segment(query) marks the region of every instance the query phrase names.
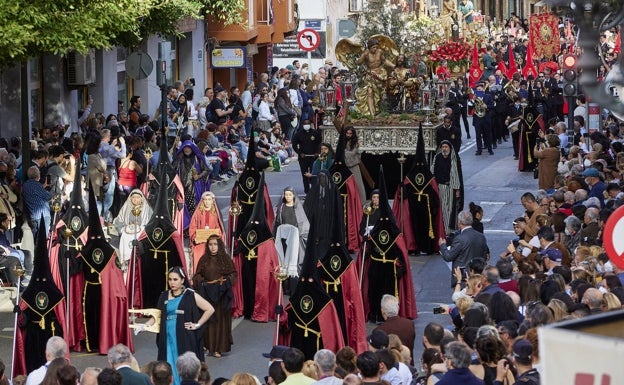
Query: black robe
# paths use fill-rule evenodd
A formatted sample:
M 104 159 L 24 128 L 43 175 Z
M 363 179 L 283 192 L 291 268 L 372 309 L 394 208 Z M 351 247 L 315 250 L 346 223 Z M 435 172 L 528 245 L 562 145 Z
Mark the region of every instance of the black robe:
M 167 348 L 169 344 L 177 343 L 179 354 L 189 351 L 195 353 L 201 362 L 205 362 L 203 348 L 203 337 L 205 325 L 195 330 L 185 330 L 184 323 L 189 322 L 196 323 L 201 317 L 203 312 L 197 306 L 194 295 L 194 291 L 190 289 L 186 289 L 177 309 L 181 311 L 177 316 L 176 321 L 176 341 L 167 341 L 167 334 L 166 330 L 167 316 L 166 305 L 169 293 L 168 291 L 163 291 L 159 296 L 156 307 L 161 310 L 161 316 L 160 331 L 157 336 L 157 346 L 158 350 L 157 359 L 163 361 L 167 361 Z
M 428 178 L 422 174 L 417 174 L 414 178 L 406 177 L 404 184 L 404 198 L 407 199 L 409 210 L 409 216 L 414 232 L 414 236 L 415 242 L 419 251 L 431 254 L 437 250 L 437 237 L 431 235 L 431 231 L 435 232 L 437 217 L 442 214 L 438 212 L 440 205 L 439 193 L 436 188 L 430 182 L 436 179 L 432 176 Z

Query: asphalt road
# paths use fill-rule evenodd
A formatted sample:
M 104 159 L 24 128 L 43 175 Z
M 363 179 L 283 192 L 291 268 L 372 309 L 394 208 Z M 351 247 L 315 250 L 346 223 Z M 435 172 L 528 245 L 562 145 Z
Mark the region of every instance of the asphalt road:
M 466 200 L 466 209 L 471 201 L 483 206 L 485 232 L 492 255 L 491 263 L 495 263 L 498 255 L 513 236 L 511 221 L 524 212 L 519 199 L 523 191 L 537 191 L 537 184 L 530 173 L 518 173 L 517 162 L 513 160 L 511 142 L 500 144 L 493 156 L 485 155 L 475 156 L 474 130 L 472 139 L 464 140 L 460 154 L 462 159 Z M 212 379 L 223 377 L 230 378 L 236 372 L 244 371 L 253 373 L 261 379 L 267 374 L 268 362 L 261 354 L 271 349 L 276 323 L 261 324 L 245 320 L 235 320 L 233 327 L 234 344 L 231 353 L 219 359 L 206 357 Z M 422 331 L 427 323 L 433 321 L 450 326 L 450 320 L 445 316 L 432 314 L 432 309 L 439 304 L 450 302 L 450 270 L 439 255 L 418 256 L 410 255 L 410 261 L 419 315 L 415 322 L 417 334 L 415 346 L 414 357 L 419 357 L 422 352 Z M 276 203 L 284 187 L 293 185 L 301 195 L 303 191 L 297 162 L 293 162 L 280 172 L 267 172 L 266 179 L 272 201 Z M 12 307 L 6 293 L 0 295 L 0 357 L 10 369 L 13 334 L 13 314 L 9 311 Z M 155 334 L 143 333 L 135 337 L 136 358 L 141 366 L 156 358 Z M 107 367 L 107 357 L 95 354 L 72 352 L 71 361 L 80 371 L 89 366 Z M 219 204 L 226 219 L 232 180 L 212 186 Z M 375 325 L 368 323 L 366 329 L 371 330 Z

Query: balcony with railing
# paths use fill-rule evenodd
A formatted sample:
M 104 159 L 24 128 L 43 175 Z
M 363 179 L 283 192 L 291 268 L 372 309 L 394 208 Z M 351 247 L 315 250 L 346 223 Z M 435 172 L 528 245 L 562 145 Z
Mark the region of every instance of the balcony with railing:
M 279 0 L 274 2 L 274 13 L 275 17 L 273 43 L 283 42 L 284 36 L 297 29 L 298 25 L 297 24 L 298 22 L 295 17 L 296 0 Z
M 211 18 L 207 19 L 209 37 L 214 38 L 222 42 L 248 42 L 258 44 L 266 44 L 282 42 L 285 34 L 292 31 L 296 30 L 297 24 L 295 17 L 295 6 L 296 0 L 246 0 L 246 6 L 245 23 L 241 25 L 237 25 L 223 26 L 222 23 Z
M 258 29 L 257 10 L 256 3 L 261 2 L 265 2 L 268 0 L 245 0 L 247 13 L 244 17 L 245 22 L 242 24 L 225 26 L 219 21 L 209 17 L 207 21 L 208 26 L 207 27 L 209 37 L 214 38 L 220 41 L 225 42 L 229 41 L 234 42 L 246 42 L 251 40 L 258 36 Z
M 279 1 L 265 0 L 257 0 L 255 3 L 257 19 L 257 24 L 258 34 L 255 39 L 255 44 L 262 44 L 271 43 L 272 35 L 274 31 L 274 27 L 275 17 L 272 3 L 276 3 L 276 8 L 280 6 Z M 282 0 L 284 3 L 286 0 Z

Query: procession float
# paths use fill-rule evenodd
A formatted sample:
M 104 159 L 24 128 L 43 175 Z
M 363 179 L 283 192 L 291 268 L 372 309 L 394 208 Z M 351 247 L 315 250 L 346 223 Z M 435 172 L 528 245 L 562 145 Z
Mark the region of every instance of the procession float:
M 321 125 L 324 141 L 336 145 L 339 134 L 332 123 L 347 114 L 348 121 L 357 131 L 363 166 L 370 171 L 369 181 L 377 180 L 376 174 L 380 163 L 385 167 L 388 187 L 391 195 L 404 176 L 404 166 L 409 167 L 416 152 L 419 126 L 422 126 L 425 149 L 430 159 L 436 152 L 436 130 L 441 123 L 452 79 L 465 76 L 469 66 L 472 48 L 484 42 L 488 32 L 483 23 L 478 22 L 466 23 L 455 1 L 444 1 L 440 12 L 433 8 L 428 15 L 418 9 L 405 9 L 398 5 L 387 6 L 387 1 L 372 0 L 361 17 L 358 27 L 357 40 L 343 39 L 338 42 L 335 48 L 336 57 L 345 68 L 341 71 L 339 79 L 322 85 L 314 79 L 310 87 L 317 91 L 316 101 L 325 113 Z M 374 187 L 371 182 L 365 185 L 368 192 Z

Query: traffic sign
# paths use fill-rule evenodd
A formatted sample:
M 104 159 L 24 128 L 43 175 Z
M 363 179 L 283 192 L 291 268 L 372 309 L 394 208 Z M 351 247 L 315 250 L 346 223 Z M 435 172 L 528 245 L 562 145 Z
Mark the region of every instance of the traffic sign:
M 313 29 L 307 28 L 300 31 L 297 35 L 297 40 L 299 48 L 303 51 L 307 52 L 311 52 L 318 48 L 320 43 L 320 37 L 317 31 Z
M 610 260 L 621 269 L 624 269 L 624 206 L 621 206 L 610 215 L 605 225 L 603 236 L 603 245 Z

